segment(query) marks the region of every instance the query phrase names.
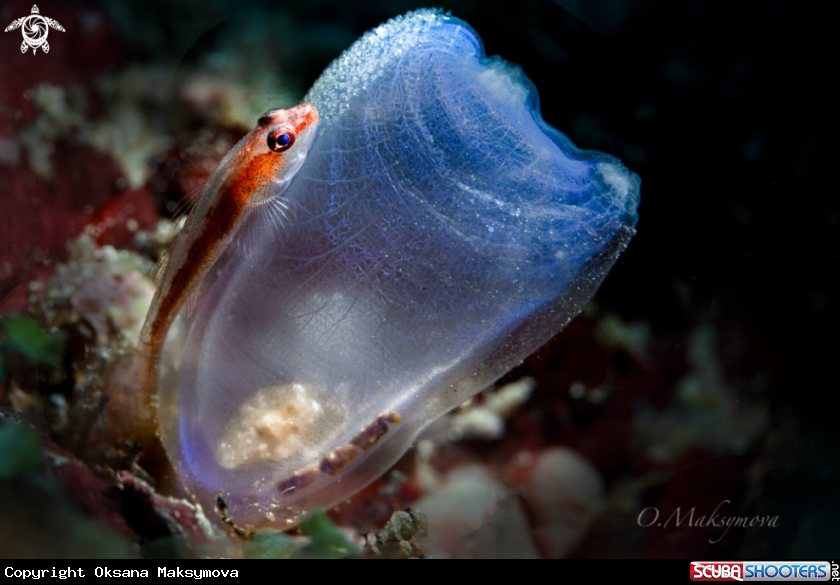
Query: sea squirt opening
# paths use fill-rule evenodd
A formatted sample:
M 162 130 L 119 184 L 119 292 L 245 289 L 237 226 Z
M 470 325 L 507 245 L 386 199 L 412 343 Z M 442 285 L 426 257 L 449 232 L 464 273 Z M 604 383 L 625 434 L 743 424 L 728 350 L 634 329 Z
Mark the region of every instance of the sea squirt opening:
M 186 335 L 167 341 L 166 352 L 180 362 L 177 384 L 162 383 L 163 435 L 168 451 L 190 491 L 209 507 L 221 493 L 237 523 L 257 525 L 280 519 L 293 523 L 300 512 L 314 506 L 330 507 L 352 495 L 391 466 L 425 426 L 499 378 L 558 332 L 585 305 L 634 232 L 640 180 L 612 156 L 579 150 L 540 117 L 536 90 L 518 67 L 485 55 L 478 34 L 460 20 L 432 10 L 420 10 L 392 20 L 363 36 L 325 71 L 305 98 L 317 108 L 321 125 L 304 162 L 282 197 L 293 211 L 281 232 L 260 219 L 258 209 L 249 220 L 258 229 L 246 262 L 233 249 L 209 282 L 194 314 L 180 316 Z

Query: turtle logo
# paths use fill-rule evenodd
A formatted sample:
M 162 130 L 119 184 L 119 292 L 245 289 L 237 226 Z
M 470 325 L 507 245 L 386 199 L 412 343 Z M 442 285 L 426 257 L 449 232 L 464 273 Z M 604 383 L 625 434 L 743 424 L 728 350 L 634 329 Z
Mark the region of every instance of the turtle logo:
M 57 21 L 40 15 L 37 5 L 33 5 L 30 15 L 15 20 L 3 31 L 6 32 L 22 27 L 23 42 L 21 45 L 21 52 L 25 53 L 30 46 L 33 50 L 34 55 L 39 47 L 45 53 L 49 53 L 49 45 L 47 41 L 48 27 L 64 32 L 66 31 Z

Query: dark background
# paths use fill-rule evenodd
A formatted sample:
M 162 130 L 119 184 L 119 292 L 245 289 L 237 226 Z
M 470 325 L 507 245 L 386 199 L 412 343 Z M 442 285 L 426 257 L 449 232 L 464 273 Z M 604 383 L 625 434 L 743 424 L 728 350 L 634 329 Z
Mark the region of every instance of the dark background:
M 440 3 L 479 31 L 488 53 L 520 64 L 539 90 L 543 117 L 582 147 L 612 153 L 643 178 L 638 232 L 596 297 L 602 310 L 649 326 L 652 342 L 642 382 L 618 384 L 614 393 L 625 397 L 588 410 L 570 404 L 573 430 L 549 432 L 549 442 L 573 445 L 594 460 L 609 486 L 625 477 L 649 473 L 648 464 L 619 465 L 604 450 L 633 455 L 630 435 L 610 435 L 603 420 L 629 419 L 638 400 L 666 408 L 675 381 L 687 368 L 684 350 L 691 332 L 702 323 L 714 328 L 719 358 L 736 399 L 767 404 L 770 423 L 757 440 L 738 453 L 701 450 L 663 470 L 669 479 L 642 494 L 630 519 L 645 505 L 697 507 L 727 498 L 736 502 L 739 515 L 779 515 L 781 528 L 738 532 L 715 549 L 684 531 L 653 535 L 631 524 L 622 530 L 603 524 L 576 554 L 583 556 L 825 557 L 837 551 L 839 463 L 836 436 L 837 277 L 840 267 L 840 195 L 835 184 L 837 116 L 837 3 L 772 0 L 574 0 L 511 2 L 490 0 Z M 19 55 L 19 33 L 0 35 L 0 97 L 5 135 L 11 135 L 33 117 L 22 92 L 39 82 L 92 85 L 98 76 L 138 63 L 153 63 L 174 75 L 222 52 L 244 52 L 240 68 L 281 68 L 290 84 L 286 90 L 301 97 L 327 64 L 363 32 L 422 3 L 394 1 L 356 3 L 333 1 L 250 3 L 218 0 L 211 2 L 49 2 L 40 11 L 59 20 L 68 32 L 50 34 L 52 49 L 48 56 Z M 61 258 L 64 241 L 77 227 L 53 238 L 41 219 L 22 233 L 13 224 L 14 214 L 36 217 L 21 207 L 19 194 L 32 180 L 0 167 L 0 253 L 10 264 L 0 280 L 9 310 L 28 269 L 46 257 Z M 562 338 L 525 365 L 541 382 L 538 398 L 550 392 L 545 362 L 564 359 Z M 114 186 L 102 179 L 102 195 L 49 191 L 74 213 L 91 197 L 116 197 Z M 0 6 L 3 23 L 30 13 L 28 1 Z M 166 188 L 155 192 L 157 210 L 174 197 Z M 620 373 L 635 370 L 614 356 L 609 366 Z M 184 136 L 198 129 L 200 120 L 180 124 Z

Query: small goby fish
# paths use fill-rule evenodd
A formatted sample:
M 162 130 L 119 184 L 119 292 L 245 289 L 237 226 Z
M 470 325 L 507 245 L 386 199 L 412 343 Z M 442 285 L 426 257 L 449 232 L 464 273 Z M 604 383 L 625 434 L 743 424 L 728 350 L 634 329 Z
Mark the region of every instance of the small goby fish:
M 258 119 L 256 126 L 226 156 L 204 186 L 194 209 L 189 215 L 181 232 L 172 247 L 141 332 L 140 343 L 144 399 L 151 411 L 151 425 L 157 428 L 156 401 L 160 360 L 164 343 L 174 319 L 211 268 L 228 246 L 249 215 L 263 204 L 276 203 L 302 165 L 316 134 L 319 117 L 316 109 L 310 102 L 288 109 L 276 109 L 267 112 Z

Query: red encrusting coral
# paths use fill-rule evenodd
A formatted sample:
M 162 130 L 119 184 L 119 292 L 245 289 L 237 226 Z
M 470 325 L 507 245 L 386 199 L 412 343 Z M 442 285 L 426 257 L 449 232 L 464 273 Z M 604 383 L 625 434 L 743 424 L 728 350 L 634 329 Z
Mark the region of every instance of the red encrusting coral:
M 0 216 L 3 227 L 0 233 L 0 314 L 24 310 L 26 299 L 26 283 L 44 274 L 43 266 L 64 259 L 66 242 L 80 233 L 93 210 L 107 201 L 122 175 L 111 158 L 77 141 L 73 135 L 58 139 L 52 156 L 61 163 L 54 165 L 55 175 L 50 181 L 35 176 L 27 160 L 27 152 L 18 138 L 20 132 L 33 124 L 39 114 L 32 100 L 34 87 L 45 84 L 60 87 L 80 85 L 91 88 L 98 75 L 124 62 L 126 54 L 103 13 L 91 3 L 80 2 L 71 4 L 60 3 L 44 8 L 44 14 L 58 21 L 70 34 L 53 30 L 49 37 L 51 49 L 47 56 L 43 52 L 20 54 L 21 34 L 7 33 L 0 36 L 0 80 L 0 140 L 4 140 L 5 156 L 0 157 Z M 0 13 L 4 21 L 31 14 L 32 3 L 18 0 L 4 6 Z M 139 220 L 147 227 L 150 218 L 141 213 Z M 141 194 L 134 207 L 142 211 Z

